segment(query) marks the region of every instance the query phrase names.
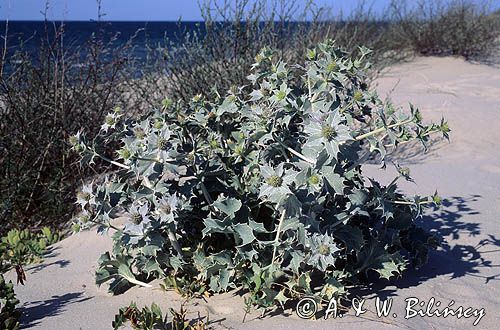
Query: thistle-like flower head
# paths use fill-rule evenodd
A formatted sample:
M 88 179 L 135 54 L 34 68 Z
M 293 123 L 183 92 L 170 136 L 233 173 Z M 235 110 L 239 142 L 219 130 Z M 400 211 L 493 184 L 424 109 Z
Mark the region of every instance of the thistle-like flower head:
M 317 268 L 322 271 L 324 271 L 330 266 L 334 265 L 336 258 L 336 253 L 339 249 L 334 241 L 333 237 L 325 234 L 319 234 L 315 233 L 307 239 L 307 246 L 310 251 L 310 256 L 307 261 L 308 264 Z

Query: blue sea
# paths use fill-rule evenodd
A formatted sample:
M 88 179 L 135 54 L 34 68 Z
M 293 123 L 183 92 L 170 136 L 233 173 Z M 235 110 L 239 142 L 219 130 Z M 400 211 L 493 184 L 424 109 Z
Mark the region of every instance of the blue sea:
M 10 55 L 22 45 L 23 50 L 36 54 L 42 40 L 53 40 L 56 31 L 60 30 L 62 23 L 64 32 L 64 44 L 66 49 L 74 49 L 83 45 L 94 35 L 105 42 L 110 42 L 112 46 L 118 47 L 132 40 L 134 47 L 134 56 L 140 58 L 146 55 L 146 46 L 152 47 L 174 45 L 184 36 L 195 33 L 204 35 L 204 22 L 107 22 L 85 21 L 54 22 L 34 21 L 9 21 L 8 26 L 8 51 Z M 5 35 L 6 21 L 0 21 L 0 36 Z M 3 39 L 1 47 L 3 47 Z

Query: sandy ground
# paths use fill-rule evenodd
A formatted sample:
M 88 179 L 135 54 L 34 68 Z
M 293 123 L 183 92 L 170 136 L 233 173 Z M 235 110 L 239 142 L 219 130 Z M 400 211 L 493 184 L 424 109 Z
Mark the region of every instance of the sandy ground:
M 498 329 L 500 307 L 500 229 L 500 69 L 483 65 L 472 64 L 456 58 L 419 58 L 414 61 L 393 67 L 378 80 L 380 94 L 385 97 L 389 92 L 396 103 L 406 105 L 408 101 L 419 106 L 426 119 L 438 120 L 443 116 L 448 119 L 452 130 L 451 143 L 441 143 L 424 157 L 407 154 L 399 161 L 410 166 L 416 184 L 403 184 L 402 189 L 407 193 L 431 194 L 437 188 L 445 200 L 442 209 L 428 214 L 421 222 L 424 227 L 437 233 L 444 239 L 443 247 L 431 255 L 430 262 L 420 270 L 408 272 L 406 278 L 363 289 L 358 292 L 368 299 L 363 306 L 370 311 L 357 318 L 351 310 L 342 318 L 323 320 L 303 320 L 297 317 L 293 310 L 279 311 L 272 317 L 259 318 L 259 314 L 251 313 L 243 324 L 243 298 L 231 293 L 210 298 L 208 302 L 201 300 L 192 302 L 189 307 L 191 317 L 209 315 L 215 328 L 253 329 L 261 327 L 271 329 L 330 329 L 338 326 L 347 329 L 470 329 L 476 317 L 416 317 L 405 319 L 405 298 L 414 297 L 426 303 L 433 297 L 441 303 L 440 310 L 453 302 L 452 309 L 459 307 L 479 309 L 484 308 L 485 314 L 475 329 Z M 164 293 L 155 284 L 155 289 L 134 288 L 122 295 L 114 297 L 108 294 L 105 287 L 97 288 L 94 283 L 95 264 L 100 254 L 110 248 L 110 239 L 86 231 L 57 243 L 50 256 L 41 264 L 29 267 L 27 284 L 16 288 L 24 311 L 23 326 L 39 329 L 108 329 L 118 308 L 134 300 L 141 306 L 155 301 L 164 307 L 179 307 L 183 300 L 173 292 Z M 376 297 L 393 300 L 391 315 L 378 319 L 374 313 Z M 366 165 L 367 173 L 387 184 L 394 174 L 394 170 L 381 171 L 375 166 Z

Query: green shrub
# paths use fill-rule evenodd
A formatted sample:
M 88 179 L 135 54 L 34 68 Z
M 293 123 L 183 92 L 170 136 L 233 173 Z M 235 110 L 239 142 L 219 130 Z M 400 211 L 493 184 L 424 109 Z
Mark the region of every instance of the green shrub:
M 19 319 L 21 315 L 20 311 L 16 309 L 16 305 L 20 302 L 16 298 L 13 288 L 13 283 L 9 281 L 8 284 L 5 280 L 2 273 L 0 271 L 0 328 L 4 330 L 16 330 L 20 328 Z
M 156 329 L 187 330 L 202 330 L 209 329 L 207 320 L 200 318 L 196 320 L 189 320 L 187 317 L 187 311 L 184 307 L 184 302 L 181 306 L 179 310 L 170 307 L 171 320 L 170 321 L 166 315 L 163 319 L 163 314 L 159 306 L 153 303 L 150 308 L 146 306 L 141 309 L 137 307 L 136 303 L 132 302 L 129 306 L 121 308 L 115 318 L 114 322 L 112 324 L 113 328 L 117 330 L 124 326 L 128 323 L 129 321 L 133 329 L 148 330 Z
M 410 263 L 419 267 L 426 261 L 428 249 L 435 247 L 435 239 L 415 224 L 425 205 L 440 201 L 437 196 L 409 198 L 398 192 L 396 183 L 399 178 L 411 179 L 407 168 L 399 168 L 400 175 L 386 186 L 364 176 L 361 167 L 365 155 L 377 155 L 382 159 L 399 144 L 418 139 L 425 145 L 431 133 L 441 131 L 446 137 L 449 131 L 447 123 L 424 125 L 419 111 L 414 108 L 407 114 L 381 101 L 375 92 L 368 89 L 363 75 L 370 66 L 364 60 L 369 51 L 361 48 L 361 57 L 351 60 L 330 41 L 308 51 L 306 62 L 287 65 L 267 48 L 258 54 L 247 86 L 234 89 L 225 98 L 214 94 L 214 101 L 195 96 L 188 108 L 171 101 L 137 121 L 126 120 L 119 114 L 109 113 L 110 120 L 103 125 L 100 137 L 91 142 L 81 133 L 72 138 L 72 144 L 82 155 L 82 165 L 100 158 L 115 164 L 117 171 L 108 175 L 103 184 L 85 187 L 78 200 L 84 212 L 74 229 L 88 228 L 97 224 L 100 232 L 115 228 L 113 250 L 100 257 L 96 280 L 99 285 L 111 280 L 110 291 L 118 294 L 132 285 L 150 286 L 148 280 L 173 275 L 204 283 L 211 292 L 221 292 L 242 287 L 250 291 L 253 304 L 266 307 L 305 294 L 313 294 L 325 298 L 343 296 L 347 287 L 367 280 L 367 272 L 374 271 L 386 279 L 401 275 Z M 109 143 L 117 139 L 122 142 L 115 161 L 99 154 L 99 145 Z M 113 220 L 124 216 L 128 222 L 118 227 Z
M 46 251 L 48 246 L 58 241 L 60 237 L 59 234 L 52 232 L 48 227 L 44 227 L 39 233 L 33 233 L 26 230 L 10 230 L 0 241 L 0 328 L 8 330 L 19 329 L 19 320 L 21 312 L 14 307 L 20 302 L 16 299 L 12 282 L 6 282 L 2 274 L 14 267 L 17 274 L 17 282 L 23 284 L 26 278 L 23 268 L 23 265 L 29 264 L 40 261 Z
M 119 329 L 129 322 L 134 329 L 148 330 L 159 329 L 166 329 L 166 323 L 163 318 L 161 309 L 157 305 L 153 303 L 150 308 L 146 306 L 141 309 L 143 310 L 138 309 L 136 304 L 132 302 L 129 306 L 120 308 L 119 312 L 115 317 L 115 319 L 112 325 L 115 330 Z
M 44 227 L 39 233 L 33 233 L 27 230 L 20 230 L 14 229 L 9 231 L 0 241 L 0 254 L 1 258 L 0 267 L 0 272 L 4 272 L 13 267 L 17 267 L 18 272 L 22 272 L 22 265 L 24 265 L 39 262 L 47 250 L 48 246 L 54 244 L 60 239 L 60 235 L 51 231 L 48 227 Z
M 185 276 L 183 273 L 181 276 L 176 276 L 175 274 L 166 277 L 163 282 L 160 286 L 166 290 L 173 290 L 182 296 L 188 299 L 195 297 L 207 297 L 210 295 L 204 283 L 195 278 Z

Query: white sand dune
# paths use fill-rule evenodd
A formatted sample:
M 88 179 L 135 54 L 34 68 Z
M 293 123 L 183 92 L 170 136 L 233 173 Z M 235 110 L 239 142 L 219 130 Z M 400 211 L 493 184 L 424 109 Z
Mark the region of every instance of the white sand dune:
M 471 329 L 475 318 L 416 317 L 405 320 L 405 299 L 412 296 L 426 302 L 432 297 L 441 302 L 441 309 L 454 300 L 453 309 L 459 306 L 485 309 L 485 315 L 475 329 L 498 329 L 500 306 L 500 108 L 500 69 L 483 65 L 472 64 L 456 58 L 417 58 L 414 62 L 394 66 L 378 80 L 380 95 L 384 96 L 394 88 L 391 96 L 397 104 L 406 105 L 408 101 L 419 106 L 426 120 L 438 120 L 443 116 L 449 121 L 452 131 L 450 143 L 441 143 L 425 157 L 409 157 L 398 161 L 408 164 L 416 184 L 404 183 L 401 188 L 407 193 L 432 194 L 436 188 L 445 201 L 442 209 L 431 213 L 421 222 L 424 227 L 437 233 L 445 239 L 443 247 L 431 255 L 430 262 L 418 271 L 408 271 L 404 279 L 383 283 L 379 286 L 364 289 L 359 293 L 371 298 L 364 304 L 370 311 L 361 317 L 354 317 L 352 310 L 344 318 L 311 321 L 299 319 L 292 310 L 259 320 L 259 314 L 252 313 L 243 324 L 243 298 L 231 293 L 213 297 L 207 302 L 200 300 L 192 302 L 189 307 L 191 317 L 209 314 L 216 327 L 242 329 L 266 328 L 271 329 L 330 329 L 338 326 L 347 329 L 378 329 L 393 328 L 426 329 Z M 25 315 L 23 321 L 26 326 L 41 329 L 108 329 L 118 308 L 135 300 L 141 306 L 155 301 L 165 308 L 181 306 L 182 298 L 172 292 L 165 294 L 155 284 L 155 289 L 134 288 L 119 296 L 113 297 L 106 292 L 106 287 L 97 288 L 94 283 L 94 269 L 99 255 L 110 248 L 110 238 L 97 236 L 94 232 L 84 232 L 66 239 L 55 245 L 52 255 L 41 264 L 29 267 L 26 285 L 16 287 Z M 396 313 L 397 317 L 376 318 L 374 300 L 377 295 L 382 298 L 394 298 L 392 313 Z M 392 169 L 382 172 L 375 166 L 366 166 L 367 173 L 387 184 L 394 174 Z

